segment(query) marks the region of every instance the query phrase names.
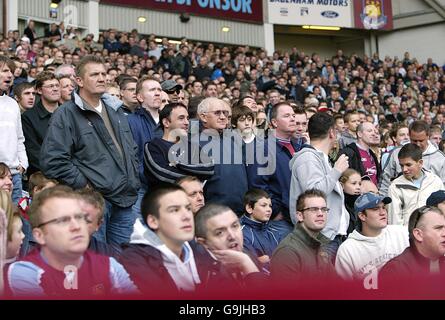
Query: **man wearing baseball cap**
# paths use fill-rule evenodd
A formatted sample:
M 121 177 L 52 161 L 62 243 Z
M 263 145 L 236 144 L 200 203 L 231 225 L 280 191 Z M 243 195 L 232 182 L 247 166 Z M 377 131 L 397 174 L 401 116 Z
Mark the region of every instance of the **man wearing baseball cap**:
M 362 279 L 371 273 L 376 272 L 382 268 L 387 261 L 402 253 L 405 248 L 409 246 L 408 236 L 408 232 L 407 228 L 399 225 L 388 225 L 388 215 L 385 205 L 391 202 L 391 198 L 381 196 L 372 192 L 368 192 L 361 195 L 355 202 L 354 207 L 354 211 L 358 216 L 358 230 L 354 230 L 343 244 L 339 248 L 336 258 L 335 267 L 338 274 L 345 279 Z
M 181 89 L 182 91 L 182 86 L 175 81 L 175 80 L 170 79 L 162 82 L 161 85 L 162 90 L 167 93 L 169 97 L 169 101 L 174 103 L 179 102 L 179 96 Z
M 445 190 L 440 190 L 433 192 L 428 198 L 426 204 L 428 206 L 432 206 L 436 207 L 441 210 L 444 215 L 445 213 Z

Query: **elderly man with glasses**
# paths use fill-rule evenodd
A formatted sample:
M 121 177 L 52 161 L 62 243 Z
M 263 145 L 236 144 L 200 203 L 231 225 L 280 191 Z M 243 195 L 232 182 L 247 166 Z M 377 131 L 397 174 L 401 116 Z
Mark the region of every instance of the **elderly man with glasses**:
M 88 232 L 89 215 L 83 212 L 80 203 L 80 196 L 65 186 L 59 186 L 42 191 L 36 196 L 30 209 L 34 240 L 39 244 L 39 248 L 21 260 L 11 264 L 7 271 L 6 293 L 15 296 L 29 297 L 36 296 L 58 298 L 65 297 L 76 297 L 105 296 L 137 293 L 138 291 L 125 269 L 113 258 L 99 255 L 87 250 L 90 239 Z

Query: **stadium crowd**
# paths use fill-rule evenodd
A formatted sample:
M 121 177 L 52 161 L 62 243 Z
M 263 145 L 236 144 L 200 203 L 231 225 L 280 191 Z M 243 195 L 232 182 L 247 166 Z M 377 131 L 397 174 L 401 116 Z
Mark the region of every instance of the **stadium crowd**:
M 0 270 L 0 288 L 7 297 L 71 297 L 129 295 L 157 298 L 207 292 L 259 291 L 301 288 L 319 281 L 373 283 L 384 289 L 400 277 L 445 277 L 445 68 L 431 60 L 419 61 L 405 52 L 402 57 L 345 55 L 342 50 L 325 60 L 316 53 L 307 54 L 298 48 L 269 55 L 263 49 L 195 42 L 183 38 L 178 45 L 165 38 L 110 29 L 101 33 L 98 41 L 62 24 L 52 24 L 43 37 L 38 38 L 31 20 L 23 34 L 13 30 L 0 40 Z

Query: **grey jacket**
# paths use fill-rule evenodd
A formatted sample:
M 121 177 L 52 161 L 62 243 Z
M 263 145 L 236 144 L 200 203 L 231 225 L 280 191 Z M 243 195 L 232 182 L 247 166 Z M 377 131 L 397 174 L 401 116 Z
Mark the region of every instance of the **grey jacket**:
M 113 142 L 104 122 L 99 114 L 86 108 L 78 95 L 74 93 L 72 99 L 61 106 L 55 111 L 51 119 L 40 153 L 40 165 L 45 176 L 56 179 L 75 189 L 84 187 L 89 184 L 104 196 L 106 200 L 120 207 L 129 207 L 135 203 L 139 186 L 137 148 L 132 136 L 127 119 L 117 104 L 119 100 L 114 100 L 108 95 L 104 94 L 101 99 L 122 150 L 122 157 Z
M 307 147 L 296 153 L 290 162 L 290 166 L 292 173 L 289 200 L 290 215 L 293 223 L 296 224 L 296 201 L 299 195 L 305 191 L 314 188 L 323 191 L 327 197 L 327 205 L 330 209 L 328 215 L 327 224 L 321 233 L 326 237 L 333 240 L 338 233 L 340 226 L 340 221 L 343 210 L 347 214 L 347 210 L 343 208 L 344 204 L 344 195 L 341 186 L 337 183 L 341 175 L 341 173 L 329 165 L 324 158 L 324 153 L 311 147 Z M 348 214 L 347 221 L 350 219 Z
M 352 135 L 347 131 L 345 132 L 343 132 L 338 140 L 339 145 L 339 149 L 343 149 L 344 148 L 348 145 L 352 143 L 357 142 L 357 138 Z
M 423 168 L 428 170 L 440 177 L 442 181 L 445 185 L 445 154 L 440 151 L 435 145 L 428 141 L 428 146 L 426 150 L 422 153 L 423 163 Z M 392 181 L 400 175 L 402 171 L 399 162 L 398 157 L 401 147 L 396 147 L 392 152 L 384 168 L 382 176 L 382 180 L 379 189 L 379 193 L 384 196 L 388 195 L 388 190 L 390 185 Z

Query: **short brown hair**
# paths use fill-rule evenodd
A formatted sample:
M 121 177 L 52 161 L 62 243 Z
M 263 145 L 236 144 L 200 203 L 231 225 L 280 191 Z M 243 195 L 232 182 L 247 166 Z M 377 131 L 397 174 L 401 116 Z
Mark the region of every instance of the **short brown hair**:
M 255 121 L 255 116 L 253 111 L 249 108 L 245 106 L 241 105 L 242 106 L 237 106 L 233 108 L 232 113 L 231 123 L 233 127 L 236 127 L 239 119 L 245 117 L 245 118 L 250 117 L 252 118 L 252 121 Z
M 5 63 L 8 66 L 12 73 L 14 73 L 15 69 L 15 65 L 14 61 L 7 57 L 8 56 L 0 55 L 0 68 L 2 68 Z
M 0 178 L 4 178 L 5 177 L 9 174 L 11 174 L 11 172 L 9 168 L 5 163 L 1 162 L 0 163 Z
M 35 82 L 36 89 L 41 89 L 45 81 L 57 79 L 55 80 L 58 80 L 54 73 L 49 71 L 43 71 L 43 72 L 37 75 Z
M 69 186 L 59 185 L 54 187 L 46 189 L 36 195 L 32 202 L 28 213 L 30 218 L 31 227 L 36 228 L 40 225 L 41 221 L 41 207 L 49 200 L 54 198 L 73 199 L 79 200 L 80 196 L 76 193 Z
M 104 62 L 102 58 L 95 55 L 87 55 L 80 60 L 76 68 L 76 74 L 77 76 L 82 78 L 84 76 L 85 70 L 86 65 L 91 64 L 100 64 L 104 65 Z
M 305 208 L 305 200 L 308 198 L 323 198 L 326 202 L 326 195 L 323 191 L 316 189 L 308 189 L 298 197 L 297 202 L 297 211 L 301 211 L 300 212 Z
M 142 91 L 143 83 L 147 81 L 152 81 L 159 82 L 151 76 L 147 75 L 142 76 L 137 82 L 136 90 L 136 94 L 140 93 Z

